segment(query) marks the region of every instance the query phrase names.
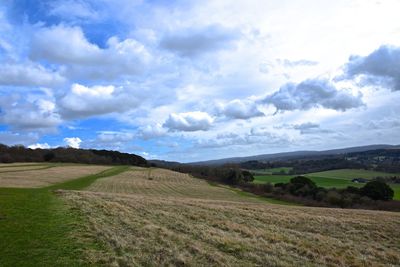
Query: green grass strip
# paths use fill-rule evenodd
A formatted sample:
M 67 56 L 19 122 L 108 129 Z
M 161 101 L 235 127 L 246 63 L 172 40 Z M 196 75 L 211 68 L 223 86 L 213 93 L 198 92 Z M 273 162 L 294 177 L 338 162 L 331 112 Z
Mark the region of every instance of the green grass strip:
M 128 170 L 129 166 L 117 166 L 98 173 L 44 188 L 30 189 L 0 188 L 0 266 L 29 266 L 91 266 L 91 264 L 84 261 L 83 251 L 90 249 L 100 249 L 100 245 L 90 239 L 74 236 L 77 233 L 84 233 L 85 222 L 79 211 L 70 209 L 63 201 L 54 194 L 53 190 L 59 189 L 80 190 L 88 186 L 97 179 L 115 175 Z
M 108 169 L 96 174 L 90 175 L 80 178 L 53 185 L 46 188 L 44 189 L 51 190 L 61 189 L 68 190 L 81 190 L 89 186 L 95 181 L 98 179 L 116 175 L 126 171 L 131 167 L 129 166 L 117 166 L 112 168 Z

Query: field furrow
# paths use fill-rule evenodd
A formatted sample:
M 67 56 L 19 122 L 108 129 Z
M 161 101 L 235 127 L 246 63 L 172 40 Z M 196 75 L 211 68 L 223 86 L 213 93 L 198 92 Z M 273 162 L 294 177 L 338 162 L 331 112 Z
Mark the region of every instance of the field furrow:
M 165 198 L 158 195 L 101 193 L 103 192 L 69 192 L 65 191 L 61 194 L 72 205 L 80 209 L 90 220 L 90 232 L 110 248 L 110 254 L 106 257 L 110 262 L 125 266 L 146 265 L 234 266 L 397 266 L 400 261 L 400 234 L 397 230 L 400 226 L 400 214 L 387 212 L 296 207 L 289 207 L 256 203 L 198 199 L 185 197 L 171 197 Z

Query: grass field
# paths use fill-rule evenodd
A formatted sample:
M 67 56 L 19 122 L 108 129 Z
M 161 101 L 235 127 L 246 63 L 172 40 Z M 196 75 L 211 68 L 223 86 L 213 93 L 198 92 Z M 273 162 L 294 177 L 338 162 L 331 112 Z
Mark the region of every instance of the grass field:
M 130 168 L 126 166 L 109 167 L 95 174 L 54 182 L 50 186 L 39 188 L 0 188 L 0 266 L 217 266 L 400 266 L 400 213 L 371 211 L 313 208 L 271 204 L 261 199 L 225 186 L 213 185 L 185 174 L 159 169 Z M 60 166 L 71 169 L 71 177 L 76 177 L 76 168 L 86 166 Z M 0 173 L 0 177 L 8 173 Z
M 99 179 L 89 188 L 95 192 L 61 191 L 62 197 L 85 214 L 90 222 L 87 231 L 97 238 L 108 248 L 106 253 L 98 259 L 114 266 L 258 266 L 385 266 L 396 265 L 400 260 L 400 232 L 396 231 L 400 224 L 400 214 L 387 212 L 330 209 L 273 205 L 260 202 L 248 201 L 244 198 L 233 199 L 227 192 L 222 195 L 227 198 L 223 201 L 221 195 L 209 195 L 205 198 L 191 196 L 191 187 L 185 192 L 174 192 L 159 185 L 140 193 L 130 184 L 139 184 L 140 176 L 131 173 L 129 179 L 124 172 L 118 176 Z M 159 183 L 170 183 L 167 175 Z M 124 188 L 122 195 L 119 188 Z M 177 177 L 170 176 L 171 181 Z M 119 181 L 124 185 L 119 187 Z
M 88 189 L 89 191 L 106 192 L 124 194 L 132 194 L 145 196 L 169 198 L 170 197 L 179 197 L 196 198 L 222 200 L 228 200 L 239 201 L 243 200 L 248 201 L 256 200 L 246 197 L 242 198 L 234 191 L 219 187 L 211 186 L 204 180 L 194 178 L 186 174 L 174 172 L 169 170 L 161 169 L 153 169 L 137 168 L 137 167 L 116 176 L 100 179 L 93 183 Z
M 350 180 L 356 178 L 365 178 L 370 179 L 381 176 L 381 177 L 394 176 L 400 176 L 400 174 L 396 174 L 366 170 L 346 169 L 342 169 L 338 170 L 333 170 L 321 172 L 311 173 L 307 174 L 307 176 L 316 177 L 330 178 L 337 179 L 346 179 Z
M 352 186 L 361 187 L 365 184 L 362 183 L 353 183 L 351 180 L 355 178 L 361 178 L 359 177 L 370 179 L 379 176 L 385 177 L 388 176 L 398 175 L 399 174 L 394 174 L 364 170 L 343 169 L 339 170 L 335 170 L 320 172 L 304 174 L 312 180 L 319 186 L 327 188 L 344 188 L 348 186 Z M 274 184 L 279 183 L 286 183 L 296 175 L 267 175 L 256 175 L 254 183 L 270 183 Z M 390 185 L 394 191 L 394 199 L 400 200 L 400 185 L 392 184 Z
M 86 176 L 43 188 L 0 188 L 0 266 L 92 266 L 90 258 L 85 256 L 90 250 L 92 255 L 103 247 L 95 241 L 85 236 L 85 230 L 84 226 L 87 222 L 79 212 L 66 205 L 65 201 L 54 195 L 53 190 L 60 189 L 81 189 L 87 186 L 96 179 L 124 171 L 126 167 L 109 167 L 100 173 Z M 71 170 L 70 174 L 72 178 L 76 176 L 76 166 L 69 166 Z M 31 177 L 23 177 L 17 179 L 27 179 L 31 181 Z M 67 166 L 63 167 L 64 172 L 68 172 Z M 0 177 L 7 174 L 0 172 Z M 81 166 L 84 170 L 86 172 L 85 166 Z M 41 174 L 46 177 L 46 172 Z
M 286 174 L 294 168 L 290 167 L 277 167 L 275 168 L 264 169 L 250 170 L 254 173 L 259 174 L 266 174 L 266 175 L 275 173 Z
M 23 188 L 43 187 L 63 182 L 72 179 L 100 172 L 108 168 L 104 166 L 88 165 L 59 165 L 61 166 L 53 165 L 38 165 L 41 167 L 29 166 L 24 166 L 22 167 L 16 165 L 12 167 L 4 168 L 0 168 L 0 187 Z

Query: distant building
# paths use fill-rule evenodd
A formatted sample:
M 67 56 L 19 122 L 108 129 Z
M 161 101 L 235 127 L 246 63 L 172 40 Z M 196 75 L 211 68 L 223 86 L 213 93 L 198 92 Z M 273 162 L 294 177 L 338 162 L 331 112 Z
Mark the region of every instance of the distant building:
M 357 183 L 366 183 L 370 180 L 363 178 L 354 178 L 353 180 L 352 178 L 352 182 Z

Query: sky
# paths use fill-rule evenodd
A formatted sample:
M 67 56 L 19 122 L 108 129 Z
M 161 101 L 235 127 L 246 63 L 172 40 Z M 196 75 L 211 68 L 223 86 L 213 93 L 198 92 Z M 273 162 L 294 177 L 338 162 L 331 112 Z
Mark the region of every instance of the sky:
M 184 162 L 300 150 L 321 150 L 373 144 L 400 144 L 400 21 L 398 17 L 400 0 L 215 0 L 211 1 L 147 0 L 0 0 L 0 143 L 11 145 L 21 144 L 31 148 L 72 147 L 115 150 L 138 154 L 148 159 L 159 159 Z

